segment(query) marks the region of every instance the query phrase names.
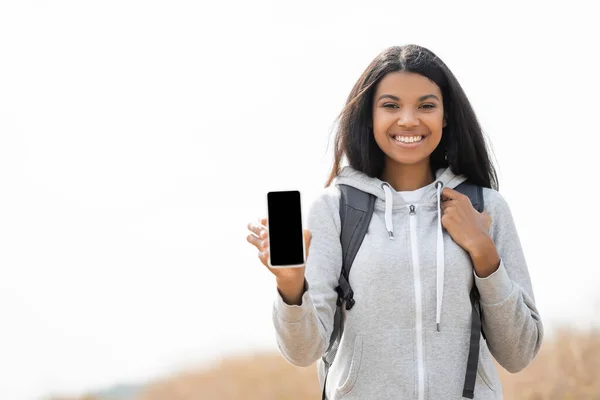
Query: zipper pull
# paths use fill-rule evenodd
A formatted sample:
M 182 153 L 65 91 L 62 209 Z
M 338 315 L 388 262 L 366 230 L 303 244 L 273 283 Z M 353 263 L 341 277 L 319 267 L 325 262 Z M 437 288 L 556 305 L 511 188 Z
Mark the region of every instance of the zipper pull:
M 408 214 L 413 215 L 415 215 L 416 214 L 415 210 L 415 206 L 414 205 L 410 205 L 410 213 Z

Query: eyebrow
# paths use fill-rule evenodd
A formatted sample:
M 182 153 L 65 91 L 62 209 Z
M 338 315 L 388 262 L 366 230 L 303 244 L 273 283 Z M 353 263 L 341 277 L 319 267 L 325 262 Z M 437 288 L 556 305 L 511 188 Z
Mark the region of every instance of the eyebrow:
M 400 98 L 396 96 L 389 94 L 384 94 L 380 96 L 377 101 L 378 101 L 384 98 L 390 98 L 396 101 L 400 101 Z M 432 94 L 429 94 L 422 96 L 417 100 L 422 101 L 423 101 L 429 98 L 433 98 L 439 101 L 440 101 L 438 97 L 436 95 Z

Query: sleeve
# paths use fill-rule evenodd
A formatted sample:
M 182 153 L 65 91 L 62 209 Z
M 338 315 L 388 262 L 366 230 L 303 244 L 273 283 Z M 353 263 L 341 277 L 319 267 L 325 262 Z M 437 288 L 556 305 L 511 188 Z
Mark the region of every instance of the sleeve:
M 542 344 L 544 332 L 541 317 L 536 305 L 529 273 L 517 230 L 508 204 L 499 192 L 491 190 L 487 204 L 492 203 L 491 210 L 486 209 L 492 218 L 490 232 L 500 257 L 500 266 L 494 273 L 485 278 L 479 278 L 474 271 L 475 283 L 480 293 L 480 302 L 482 310 L 482 327 L 486 334 L 487 344 L 495 359 L 509 372 L 516 373 L 527 367 L 536 356 Z
M 317 198 L 309 210 L 306 227 L 313 233 L 306 262 L 305 279 L 306 290 L 303 295 L 301 305 L 289 305 L 284 302 L 278 290 L 276 290 L 272 316 L 276 334 L 277 345 L 282 355 L 292 364 L 304 367 L 309 366 L 320 358 L 327 349 L 332 330 L 337 297 L 336 289 L 342 264 L 342 252 L 340 240 L 340 229 L 339 206 L 334 206 L 339 200 L 339 194 L 330 189 Z

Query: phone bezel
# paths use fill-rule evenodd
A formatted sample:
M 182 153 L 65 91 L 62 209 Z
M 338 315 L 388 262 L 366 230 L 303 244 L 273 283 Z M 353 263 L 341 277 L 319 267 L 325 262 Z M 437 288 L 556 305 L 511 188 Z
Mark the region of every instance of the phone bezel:
M 300 204 L 300 217 L 301 223 L 300 223 L 302 242 L 302 249 L 303 247 L 302 256 L 303 261 L 301 264 L 285 265 L 273 265 L 271 261 L 271 251 L 269 251 L 268 256 L 268 264 L 270 268 L 295 268 L 304 267 L 306 263 L 306 246 L 304 238 L 304 226 L 302 204 L 302 191 L 295 189 L 283 189 L 279 190 L 268 191 L 265 197 L 266 201 L 267 230 L 269 245 L 269 250 L 271 241 L 270 238 L 270 229 L 269 206 L 269 193 L 292 192 L 296 192 L 299 194 Z

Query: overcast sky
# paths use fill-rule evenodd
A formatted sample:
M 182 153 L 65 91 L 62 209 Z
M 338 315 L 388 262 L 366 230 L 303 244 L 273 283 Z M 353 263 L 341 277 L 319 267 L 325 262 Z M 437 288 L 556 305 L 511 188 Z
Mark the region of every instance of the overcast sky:
M 483 3 L 417 2 L 377 1 L 366 7 L 365 1 L 290 2 L 240 1 L 216 3 L 189 1 L 0 1 L 0 399 L 31 400 L 48 393 L 76 394 L 120 382 L 137 382 L 205 364 L 223 356 L 259 350 L 276 350 L 270 312 L 276 284 L 246 240 L 246 223 L 265 214 L 265 192 L 293 187 L 302 191 L 304 215 L 323 186 L 331 166 L 334 122 L 357 78 L 378 53 L 389 46 L 416 43 L 430 48 L 446 62 L 464 88 L 492 145 L 499 174 L 501 192 L 511 206 L 527 259 L 538 306 L 548 331 L 561 325 L 584 328 L 595 320 L 599 324 L 600 295 L 595 295 L 600 279 L 598 255 L 597 164 L 599 90 L 596 15 L 574 0 L 551 7 L 547 2 L 504 2 L 493 7 Z

